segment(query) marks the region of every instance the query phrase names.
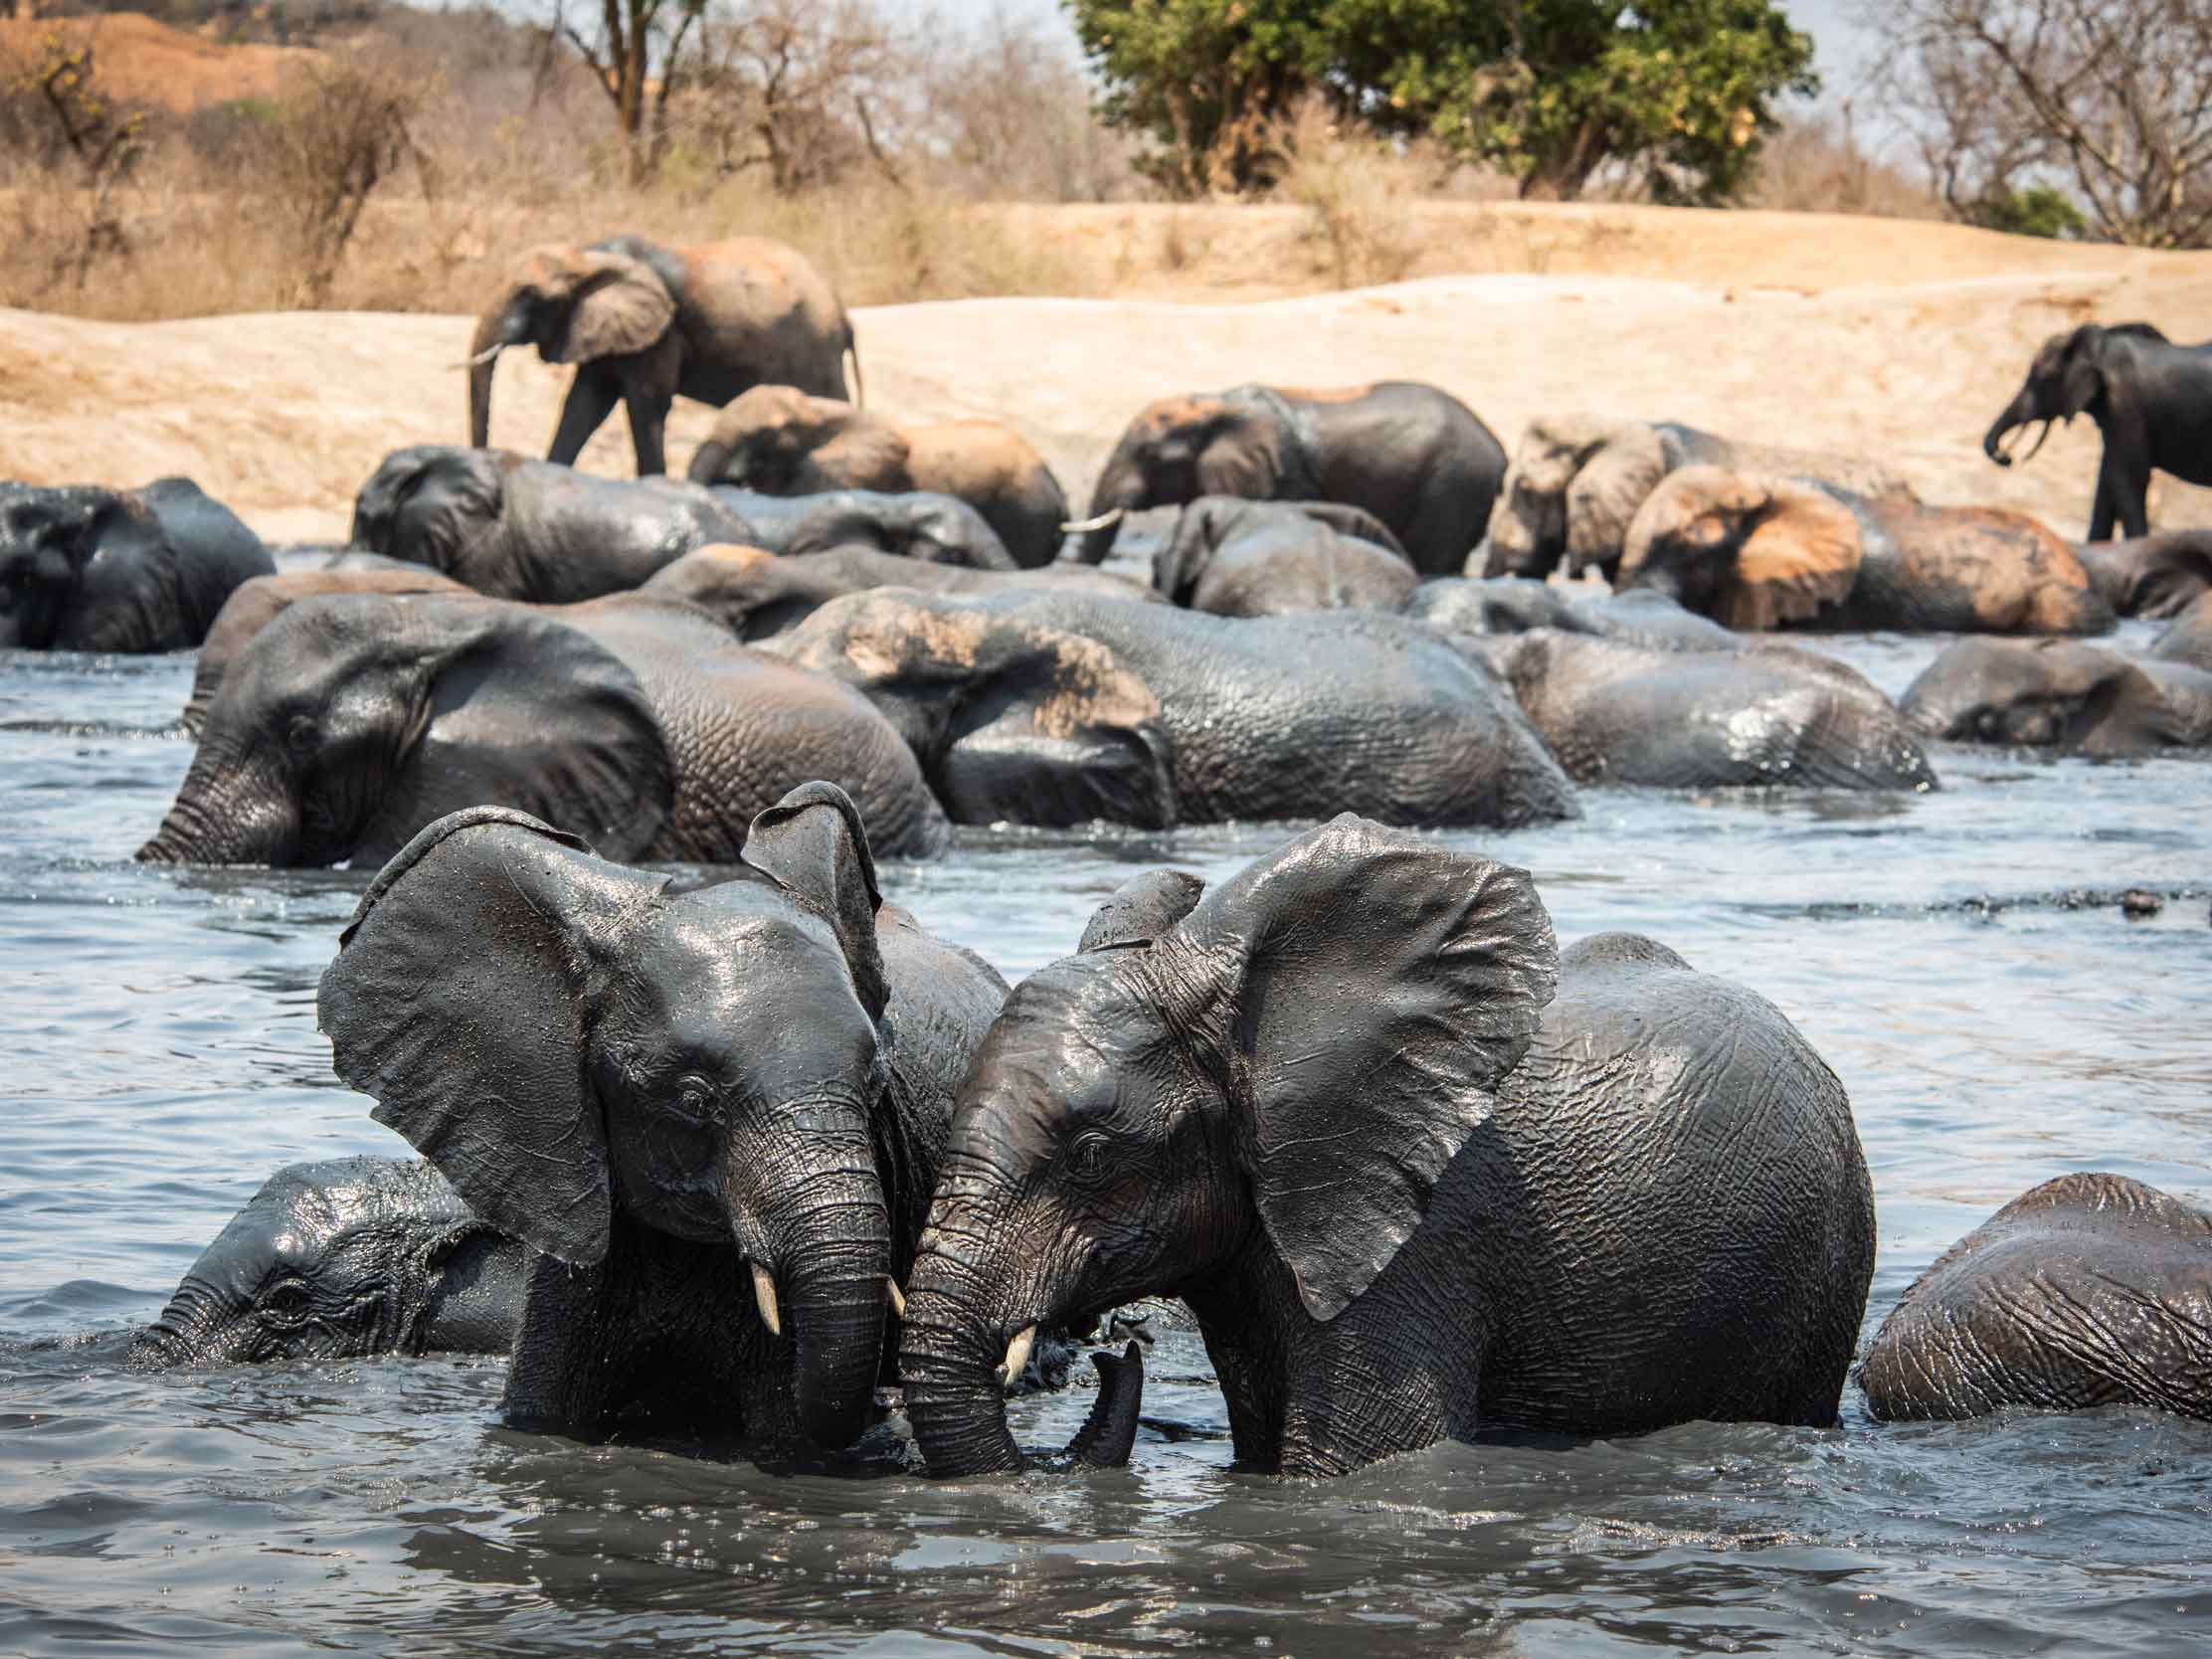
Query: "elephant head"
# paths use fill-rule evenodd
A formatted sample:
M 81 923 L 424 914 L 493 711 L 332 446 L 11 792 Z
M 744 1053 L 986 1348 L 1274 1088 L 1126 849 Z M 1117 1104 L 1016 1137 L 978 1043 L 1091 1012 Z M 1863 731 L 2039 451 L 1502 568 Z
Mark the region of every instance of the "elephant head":
M 813 493 L 836 487 L 899 491 L 909 487 L 907 443 L 889 423 L 870 419 L 847 403 L 809 395 L 791 386 L 765 385 L 749 389 L 728 406 L 690 462 L 687 477 L 700 484 L 728 483 L 772 494 Z
M 233 660 L 206 712 L 200 744 L 170 814 L 137 857 L 155 862 L 310 865 L 385 857 L 430 819 L 488 799 L 522 807 L 624 858 L 643 855 L 666 821 L 675 789 L 667 745 L 644 690 L 630 669 L 581 631 L 526 608 L 477 597 L 347 595 L 303 599 L 262 630 Z
M 2188 740 L 2183 723 L 2144 667 L 2104 649 L 2066 640 L 2019 642 L 1968 637 L 1951 645 L 1918 677 L 1899 700 L 1899 710 L 1912 728 L 1930 737 L 2020 746 L 2055 747 L 2100 757 L 2139 754 Z
M 557 244 L 531 250 L 511 269 L 507 283 L 478 319 L 468 356 L 470 444 L 479 449 L 488 445 L 491 382 L 497 356 L 508 347 L 534 343 L 542 360 L 561 365 L 640 353 L 660 342 L 676 315 L 676 300 L 666 284 L 647 263 L 616 249 Z
M 1737 631 L 1759 631 L 1783 622 L 1809 620 L 1848 598 L 1857 580 L 1864 545 L 1858 520 L 1841 501 L 1807 484 L 1700 465 L 1670 472 L 1641 504 L 1628 528 L 1617 581 L 1622 589 L 1650 588 Z
M 131 513 L 129 497 L 94 486 L 44 487 L 0 482 L 0 647 L 52 648 L 61 644 L 74 622 L 87 569 L 106 532 Z
M 363 1157 L 289 1166 L 274 1174 L 189 1268 L 158 1320 L 133 1342 L 126 1364 L 139 1372 L 181 1365 L 338 1359 L 393 1352 L 495 1351 L 508 1345 L 520 1247 L 471 1211 L 447 1181 L 426 1163 Z
M 1557 984 L 1557 943 L 1527 874 L 1347 815 L 1298 837 L 1206 897 L 1191 877 L 1158 871 L 1131 885 L 1092 922 L 1078 955 L 1043 969 L 1016 988 L 979 1052 L 957 1105 L 945 1163 L 909 1285 L 901 1373 L 910 1416 L 933 1473 L 964 1474 L 1018 1466 L 997 1382 L 1041 1326 L 1071 1326 L 1140 1294 L 1177 1295 L 1242 1267 L 1291 1284 L 1305 1316 L 1325 1326 L 1365 1293 L 1420 1224 L 1438 1178 L 1494 1107 L 1492 1089 L 1526 1052 Z
M 1280 420 L 1256 404 L 1223 396 L 1187 396 L 1160 400 L 1148 406 L 1129 425 L 1108 460 L 1094 490 L 1088 517 L 1075 526 L 1082 535 L 1079 557 L 1083 563 L 1100 563 L 1110 552 L 1123 515 L 1150 507 L 1183 504 L 1208 494 L 1267 500 L 1276 496 L 1290 466 L 1289 436 Z
M 683 1240 L 729 1246 L 750 1266 L 760 1320 L 787 1349 L 799 1420 L 821 1444 L 843 1446 L 863 1427 L 880 1366 L 894 1260 L 879 1130 L 893 1084 L 877 1031 L 889 995 L 876 929 L 880 893 L 858 812 L 836 787 L 806 784 L 756 819 L 743 855 L 749 877 L 678 895 L 667 877 L 593 857 L 579 840 L 519 814 L 480 807 L 430 826 L 386 866 L 364 897 L 321 984 L 318 1008 L 341 1079 L 378 1100 L 375 1117 L 413 1142 L 487 1221 L 562 1262 L 587 1267 L 607 1259 L 615 1220 Z
M 1525 432 L 1488 526 L 1485 576 L 1546 576 L 1566 557 L 1573 574 L 1593 565 L 1609 572 L 1619 559 L 1624 533 L 1639 506 L 1669 469 L 1664 443 L 1657 429 L 1641 423 L 1623 423 L 1589 415 L 1571 415 L 1534 420 Z
M 464 581 L 469 547 L 498 522 L 505 508 L 506 478 L 524 459 L 508 452 L 441 445 L 407 447 L 389 454 L 356 494 L 349 541 L 389 558 L 427 567 Z
M 2042 428 L 2024 460 L 2031 460 L 2043 445 L 2053 424 L 2068 423 L 2083 413 L 2097 414 L 2107 391 L 2105 356 L 2110 340 L 2123 336 L 2164 341 L 2165 335 L 2147 324 L 2128 324 L 2110 327 L 2088 322 L 2068 333 L 2050 336 L 2038 350 L 2020 389 L 1985 434 L 1982 447 L 1989 459 L 2001 465 L 2012 465 L 2011 447 L 2004 442 L 2012 433 L 2038 422 Z

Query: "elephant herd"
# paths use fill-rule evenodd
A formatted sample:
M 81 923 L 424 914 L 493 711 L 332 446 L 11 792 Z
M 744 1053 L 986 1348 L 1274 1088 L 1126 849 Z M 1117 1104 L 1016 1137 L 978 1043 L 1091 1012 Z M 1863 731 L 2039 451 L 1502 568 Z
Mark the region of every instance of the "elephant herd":
M 1010 1388 L 1057 1385 L 1076 1347 L 1140 1297 L 1181 1298 L 1219 1376 L 1240 1466 L 1318 1476 L 1492 1426 L 1620 1435 L 1693 1419 L 1835 1423 L 1874 1271 L 1873 1192 L 1844 1086 L 1779 1009 L 1645 937 L 1606 933 L 1561 948 L 1530 875 L 1420 832 L 1568 820 L 1589 788 L 1934 790 L 1936 741 L 2126 755 L 2212 742 L 2212 541 L 2146 530 L 2139 487 L 2153 464 L 2193 477 L 2192 354 L 2137 326 L 2063 345 L 1992 431 L 2091 412 L 2108 433 L 2096 511 L 2134 539 L 2079 550 L 2023 514 L 1926 504 L 1884 466 L 1660 424 L 1565 417 L 1533 422 L 1512 458 L 1466 404 L 1408 381 L 1338 390 L 1251 385 L 1152 403 L 1121 434 L 1080 519 L 1034 447 L 999 422 L 901 423 L 843 402 L 854 332 L 827 282 L 775 243 L 667 251 L 630 238 L 531 254 L 483 315 L 469 362 L 470 445 L 396 450 L 360 487 L 348 547 L 284 570 L 231 513 L 180 479 L 132 491 L 0 485 L 0 645 L 108 651 L 198 648 L 191 768 L 142 860 L 375 869 L 318 995 L 337 1074 L 423 1156 L 280 1170 L 204 1253 L 130 1355 L 134 1367 L 451 1349 L 511 1353 L 502 1412 L 516 1426 L 594 1437 L 673 1417 L 784 1455 L 849 1446 L 895 1387 L 929 1469 L 956 1476 L 1023 1466 L 1003 1409 Z M 1877 1417 L 2131 1402 L 2212 1418 L 2212 1215 L 2116 1175 L 2056 1181 L 2011 1202 L 1908 1290 L 1859 1366 Z M 1311 823 L 1214 889 L 1169 869 L 1133 878 L 1079 929 L 1073 953 L 1015 985 L 883 899 L 875 860 L 937 856 L 960 825 L 1172 827 L 1236 819 Z M 579 368 L 547 462 L 487 448 L 493 365 L 522 344 Z M 1802 641 L 1845 629 L 1958 634 L 1899 701 Z M 1098 1356 L 1099 1399 L 1064 1460 L 1109 1465 L 1130 1455 L 1145 1373 L 1138 1344 Z M 593 478 L 568 465 L 618 401 L 628 408 L 640 478 Z M 682 480 L 658 476 L 675 395 L 724 407 Z M 2087 644 L 2123 613 L 2173 619 L 2144 656 Z

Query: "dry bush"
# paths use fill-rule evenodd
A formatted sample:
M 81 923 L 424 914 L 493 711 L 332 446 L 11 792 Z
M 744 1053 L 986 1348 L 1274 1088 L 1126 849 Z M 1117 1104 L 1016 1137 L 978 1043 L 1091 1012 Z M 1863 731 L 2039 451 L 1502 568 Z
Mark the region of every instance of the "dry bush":
M 1440 168 L 1435 157 L 1420 147 L 1394 144 L 1337 115 L 1321 96 L 1307 95 L 1270 128 L 1267 143 L 1275 159 L 1274 197 L 1304 206 L 1311 218 L 1307 238 L 1323 252 L 1319 269 L 1340 288 L 1398 280 L 1409 275 L 1419 258 L 1422 244 L 1415 220 L 1416 203 L 1433 192 Z
M 1840 118 L 1824 116 L 1788 121 L 1764 143 L 1757 173 L 1741 200 L 1746 207 L 1790 211 L 1872 215 L 1892 218 L 1933 219 L 1943 217 L 1942 204 L 1931 189 L 1892 165 L 1867 156 L 1856 143 L 1848 104 Z

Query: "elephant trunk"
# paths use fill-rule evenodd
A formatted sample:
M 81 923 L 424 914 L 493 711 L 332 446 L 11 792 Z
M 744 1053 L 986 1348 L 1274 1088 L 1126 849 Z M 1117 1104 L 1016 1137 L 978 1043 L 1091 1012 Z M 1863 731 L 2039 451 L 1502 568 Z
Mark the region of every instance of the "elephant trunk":
M 125 1356 L 125 1368 L 134 1372 L 164 1371 L 195 1363 L 224 1363 L 252 1359 L 248 1343 L 240 1339 L 253 1327 L 241 1323 L 216 1289 L 189 1277 L 177 1290 L 158 1318 L 135 1336 Z
M 472 337 L 468 360 L 469 444 L 479 450 L 488 446 L 491 389 L 497 356 L 507 346 L 518 343 L 510 307 L 504 301 L 483 313 Z
M 287 864 L 295 861 L 300 841 L 300 820 L 285 783 L 267 766 L 236 762 L 203 741 L 176 799 L 155 835 L 137 849 L 137 861 L 170 864 Z
M 1146 503 L 1144 480 L 1139 468 L 1118 459 L 1109 461 L 1096 486 L 1086 519 L 1074 528 L 1080 537 L 1075 555 L 1078 562 L 1094 566 L 1104 561 L 1113 548 L 1123 517 L 1129 512 L 1141 509 Z
M 850 1444 L 866 1426 L 881 1366 L 891 1270 L 890 1222 L 881 1181 L 863 1128 L 846 1148 L 824 1155 L 820 1137 L 804 1182 L 805 1203 L 780 1232 L 774 1253 L 786 1279 L 782 1286 L 755 1282 L 765 1318 L 779 1295 L 789 1296 L 789 1309 L 776 1312 L 795 1346 L 795 1402 L 800 1423 L 816 1444 L 830 1450 Z
M 970 1256 L 976 1234 L 964 1223 L 951 1224 L 942 1200 L 934 1206 L 907 1293 L 904 1335 L 899 1365 L 908 1416 L 932 1474 L 955 1477 L 1021 1469 L 1025 1462 L 1006 1422 L 1002 1362 L 1020 1346 L 1020 1332 L 1009 1333 L 993 1306 L 1014 1275 Z
M 2012 464 L 2012 459 L 2001 446 L 2007 435 L 2039 418 L 2032 388 L 2024 387 L 1997 418 L 1985 435 L 1982 446 L 1986 457 L 1998 464 L 2008 466 Z M 2046 419 L 2045 430 L 2047 436 L 2049 423 Z
M 725 471 L 732 458 L 731 446 L 710 439 L 700 445 L 694 454 L 685 474 L 690 481 L 704 485 L 719 483 L 742 483 L 742 479 Z

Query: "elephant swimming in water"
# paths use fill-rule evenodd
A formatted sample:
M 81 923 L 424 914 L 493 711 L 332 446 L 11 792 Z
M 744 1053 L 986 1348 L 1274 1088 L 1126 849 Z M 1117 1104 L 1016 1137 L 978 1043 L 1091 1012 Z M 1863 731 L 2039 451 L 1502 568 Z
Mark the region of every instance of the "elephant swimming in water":
M 2100 758 L 2140 755 L 2165 747 L 2198 747 L 2212 742 L 2212 671 L 2183 661 L 2127 657 L 2110 649 L 2070 640 L 2017 641 L 1970 639 L 1951 644 L 1907 689 L 1899 705 L 1907 724 L 1929 736 L 1956 741 L 2057 748 Z

